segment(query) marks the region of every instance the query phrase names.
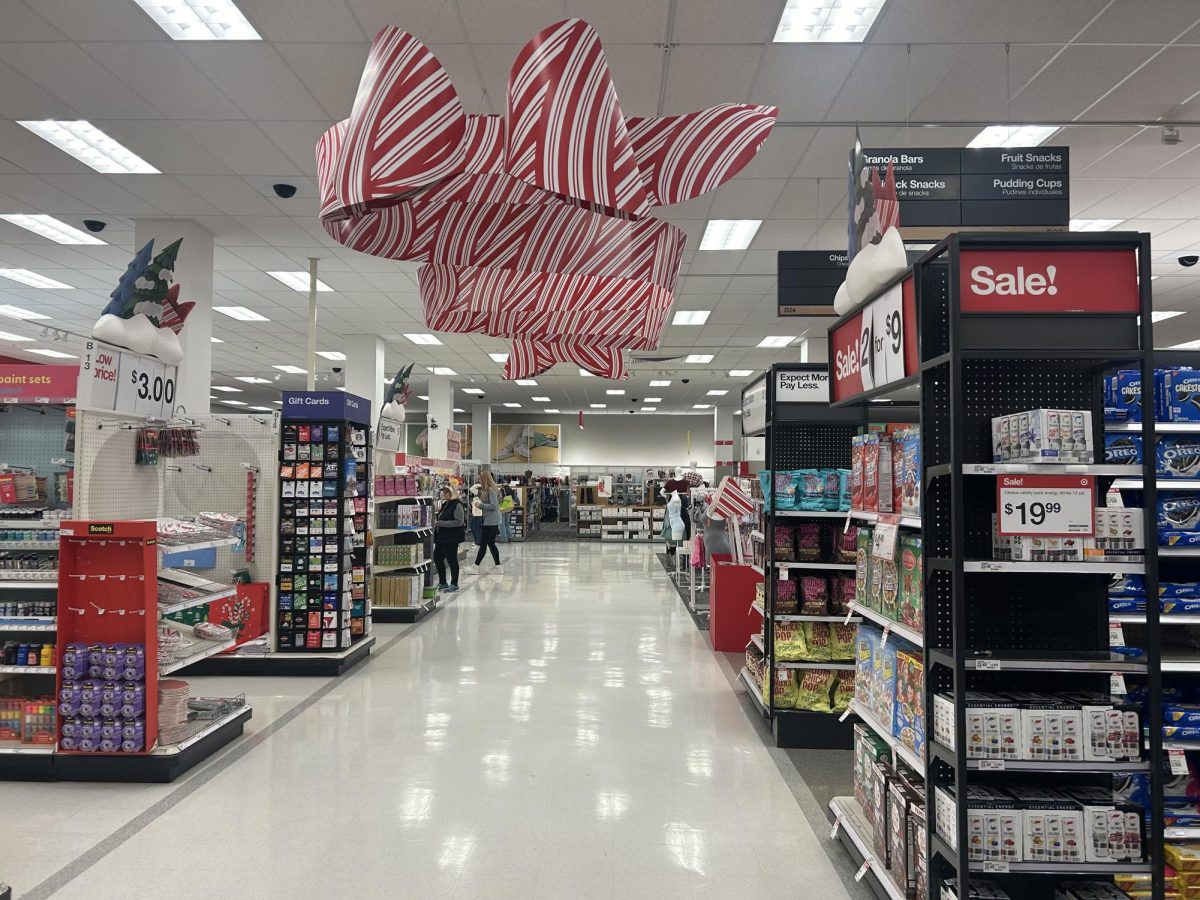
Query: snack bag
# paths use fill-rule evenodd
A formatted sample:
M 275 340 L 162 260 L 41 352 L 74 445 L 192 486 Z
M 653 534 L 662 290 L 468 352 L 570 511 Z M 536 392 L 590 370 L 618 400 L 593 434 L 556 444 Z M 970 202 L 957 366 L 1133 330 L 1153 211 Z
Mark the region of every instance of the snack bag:
M 857 582 L 854 576 L 839 574 L 831 577 L 830 584 L 829 611 L 831 615 L 845 615 L 851 612 L 850 603 L 855 600 Z
M 845 624 L 838 622 L 831 625 L 830 632 L 830 657 L 831 661 L 839 662 L 850 661 L 854 659 L 857 633 L 857 627 L 853 624 Z
M 824 669 L 801 670 L 801 675 L 797 690 L 796 708 L 820 712 L 831 712 L 831 690 L 835 681 L 835 675 L 832 670 Z
M 922 659 L 915 654 L 904 650 L 898 650 L 896 654 L 895 703 L 893 726 L 893 736 L 916 754 L 922 754 L 925 740 L 924 698 L 924 667 Z
M 839 469 L 839 504 L 837 508 L 838 511 L 850 511 L 852 507 L 852 497 L 850 481 L 851 473 L 849 469 Z
M 792 578 L 787 581 L 776 581 L 775 606 L 775 612 L 779 615 L 799 615 L 798 604 L 798 582 Z
M 776 561 L 789 562 L 795 562 L 795 531 L 792 525 L 776 523 L 774 533 L 774 557 Z
M 842 483 L 841 470 L 835 469 L 824 469 L 820 471 L 823 479 L 823 510 L 828 511 L 838 511 L 841 505 Z
M 775 678 L 770 680 L 774 687 L 774 704 L 777 709 L 796 709 L 798 694 L 798 687 L 797 670 L 789 669 L 778 669 L 775 674 Z
M 855 602 L 871 609 L 871 600 L 870 579 L 872 568 L 870 563 L 873 533 L 871 528 L 858 527 L 856 547 Z
M 851 455 L 852 460 L 849 479 L 850 499 L 850 509 L 864 509 L 863 489 L 864 485 L 864 449 L 865 435 L 856 435 L 852 438 Z
M 800 579 L 800 614 L 808 616 L 823 616 L 828 614 L 828 601 L 829 587 L 826 578 L 822 576 L 805 576 Z
M 816 523 L 803 523 L 795 527 L 795 561 L 804 562 L 817 562 L 821 560 L 822 539 L 821 532 L 821 525 Z
M 801 627 L 803 623 L 791 622 L 777 622 L 774 627 L 774 645 L 776 661 L 791 662 L 805 661 L 808 657 L 809 650 L 806 635 Z
M 832 526 L 830 530 L 831 534 L 831 545 L 833 549 L 833 562 L 841 564 L 855 564 L 857 559 L 858 529 L 855 525 L 845 529 L 840 526 Z
M 822 511 L 826 509 L 824 500 L 825 492 L 825 482 L 821 469 L 802 469 L 793 471 L 795 504 L 796 509 L 808 511 Z
M 821 622 L 801 622 L 800 624 L 806 645 L 806 652 L 805 661 L 827 662 L 831 660 L 831 631 L 829 623 Z
M 851 671 L 839 670 L 837 674 L 837 679 L 832 696 L 831 711 L 835 713 L 841 713 L 845 711 L 855 696 L 856 687 L 855 682 L 855 673 Z

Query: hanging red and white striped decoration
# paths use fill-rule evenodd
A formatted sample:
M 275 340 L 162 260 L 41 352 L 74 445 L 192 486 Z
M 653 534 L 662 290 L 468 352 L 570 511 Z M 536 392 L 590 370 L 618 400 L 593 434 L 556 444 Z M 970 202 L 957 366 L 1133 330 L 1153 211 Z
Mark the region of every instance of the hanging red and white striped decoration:
M 751 160 L 773 127 L 776 108 L 730 103 L 682 116 L 625 118 L 597 34 L 587 23 L 572 18 L 545 29 L 520 50 L 510 75 L 505 117 L 467 115 L 441 63 L 416 37 L 389 26 L 374 39 L 350 117 L 331 128 L 316 143 L 321 217 L 325 230 L 342 245 L 376 256 L 421 262 L 418 277 L 427 326 L 437 331 L 482 333 L 512 340 L 505 378 L 528 378 L 566 361 L 604 378 L 626 378 L 624 350 L 658 348 L 680 269 L 686 236 L 679 228 L 648 216 L 651 207 L 691 199 L 726 182 Z
M 718 487 L 710 502 L 710 514 L 715 513 L 726 519 L 740 517 L 753 512 L 754 506 L 750 499 L 740 487 L 735 479 L 730 476 L 725 476 Z

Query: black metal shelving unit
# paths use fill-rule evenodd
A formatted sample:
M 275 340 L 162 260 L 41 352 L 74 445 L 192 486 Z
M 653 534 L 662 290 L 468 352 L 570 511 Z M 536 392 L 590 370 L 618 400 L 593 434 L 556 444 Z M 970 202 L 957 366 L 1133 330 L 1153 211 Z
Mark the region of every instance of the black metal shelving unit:
M 423 559 L 412 565 L 392 565 L 382 566 L 372 560 L 369 578 L 386 577 L 387 572 L 419 577 L 422 585 L 422 596 L 419 604 L 406 607 L 375 605 L 372 609 L 373 621 L 393 623 L 414 623 L 437 609 L 438 594 L 432 590 L 434 569 L 433 560 L 434 545 L 433 520 L 436 513 L 434 496 L 414 496 L 376 497 L 375 502 L 377 512 L 383 506 L 389 504 L 415 505 L 428 508 L 428 512 L 422 513 L 427 523 L 411 527 L 399 526 L 378 531 L 379 540 L 390 537 L 398 544 L 420 545 Z
M 841 401 L 846 406 L 918 389 L 924 472 L 921 528 L 925 544 L 925 710 L 930 716 L 935 693 L 951 693 L 955 703 L 955 750 L 938 745 L 928 721 L 925 761 L 930 897 L 937 897 L 943 879 L 957 877 L 959 898 L 967 897 L 972 874 L 985 871 L 1021 900 L 1049 900 L 1057 878 L 1101 878 L 1119 872 L 1152 872 L 1155 897 L 1163 894 L 1161 647 L 1158 603 L 1147 603 L 1145 660 L 1131 661 L 1109 653 L 1107 589 L 1113 569 L 1144 572 L 1147 597 L 1157 598 L 1159 564 L 1155 523 L 1154 416 L 1142 425 L 1146 450 L 1142 466 L 1145 558 L 1143 565 L 1057 562 L 1006 564 L 992 562 L 991 516 L 996 506 L 996 474 L 1007 471 L 1054 474 L 1055 465 L 992 465 L 991 417 L 1040 408 L 1091 410 L 1094 464 L 1069 466 L 1069 472 L 1096 475 L 1098 504 L 1119 470 L 1104 464 L 1103 373 L 1120 367 L 1141 369 L 1144 386 L 1153 384 L 1154 363 L 1148 234 L 955 234 L 934 247 L 914 265 L 916 316 L 919 362 L 916 372 Z M 1109 694 L 1111 674 L 1125 672 L 1147 679 L 1149 749 L 1136 769 L 1149 772 L 1152 799 L 1145 862 L 968 864 L 967 784 L 1111 785 L 1114 772 L 1132 768 L 1116 764 L 1028 762 L 998 770 L 967 759 L 965 691 L 1089 690 Z M 960 290 L 964 251 L 1046 251 L 1065 252 L 1125 251 L 1136 256 L 1138 309 L 1119 312 L 999 313 L 964 312 Z M 936 827 L 935 790 L 952 786 L 956 800 L 956 821 Z M 895 886 L 879 881 L 886 895 L 894 896 Z

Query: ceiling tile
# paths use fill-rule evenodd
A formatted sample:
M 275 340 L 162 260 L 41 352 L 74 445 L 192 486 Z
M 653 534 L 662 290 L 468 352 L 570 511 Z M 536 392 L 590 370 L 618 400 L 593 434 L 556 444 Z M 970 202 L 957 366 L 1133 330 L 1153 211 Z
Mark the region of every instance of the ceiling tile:
M 1155 43 L 1164 44 L 1184 35 L 1187 31 L 1200 22 L 1200 13 L 1194 0 L 1155 0 L 1151 13 L 1138 3 L 1121 3 L 1109 4 L 1088 28 L 1080 35 L 1079 40 L 1086 43 Z
M 512 42 L 523 44 L 543 29 L 569 17 L 564 0 L 507 0 L 503 3 L 495 3 L 490 0 L 456 0 L 467 32 L 467 41 L 477 44 L 485 44 L 497 42 Z
M 856 44 L 773 44 L 766 47 L 748 99 L 753 102 L 779 106 L 781 121 L 822 121 L 864 49 Z
M 253 121 L 181 121 L 178 126 L 188 134 L 193 142 L 205 148 L 230 170 L 242 175 L 284 175 L 298 174 L 298 170 L 291 161 L 267 136 Z
M 566 0 L 567 15 L 584 19 L 596 29 L 607 51 L 614 43 L 645 44 L 663 44 L 667 42 L 666 30 L 670 0 Z
M 1010 107 L 1010 116 L 1013 120 L 1046 121 L 1070 121 L 1099 99 L 1114 83 L 1130 74 L 1154 52 L 1152 47 L 1104 46 L 1069 46 L 1030 82 L 1018 89 L 1014 80 L 1014 94 Z
M 749 44 L 770 41 L 777 27 L 782 7 L 778 0 L 743 0 L 733 3 L 722 0 L 690 0 L 677 6 L 672 40 L 681 44 Z
M 274 47 L 267 43 L 231 41 L 183 42 L 183 51 L 212 82 L 230 98 L 245 115 L 253 119 L 282 120 L 294 119 L 307 120 L 319 119 L 326 114 Z
M 959 58 L 960 49 L 955 46 L 917 44 L 908 49 L 904 46 L 865 46 L 828 112 L 829 117 L 842 121 L 903 119 L 905 114 L 917 100 L 938 84 Z
M 322 106 L 327 114 L 337 120 L 347 117 L 351 109 L 368 55 L 368 44 L 305 43 L 280 45 L 280 52 L 291 68 Z
M 682 45 L 673 50 L 669 59 L 663 114 L 668 115 L 695 111 L 720 102 L 742 102 L 748 97 L 762 48 L 751 46 L 717 46 L 705 47 Z
M 370 38 L 363 31 L 343 0 L 287 0 L 281 3 L 277 0 L 238 0 L 239 6 L 247 18 L 266 41 L 286 43 L 312 41 L 335 43 L 366 42 Z
M 159 115 L 154 107 L 139 95 L 129 91 L 121 81 L 73 44 L 69 43 L 0 43 L 0 61 L 19 70 L 23 75 L 77 110 L 80 118 L 94 119 L 113 118 L 150 118 Z M 49 118 L 52 114 L 44 113 L 35 118 Z

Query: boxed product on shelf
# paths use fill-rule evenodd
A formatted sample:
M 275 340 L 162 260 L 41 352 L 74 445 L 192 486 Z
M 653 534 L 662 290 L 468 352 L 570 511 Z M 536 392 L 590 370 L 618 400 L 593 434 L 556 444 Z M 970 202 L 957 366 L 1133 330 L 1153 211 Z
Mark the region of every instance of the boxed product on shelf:
M 893 501 L 891 511 L 905 516 L 920 516 L 921 484 L 922 480 L 920 428 L 916 424 L 898 429 L 892 436 L 893 480 Z
M 1076 462 L 1091 463 L 1094 455 L 1091 445 L 1092 424 L 1090 411 L 1084 410 L 1035 409 L 1019 413 L 991 418 L 993 454 L 993 462 L 1000 463 Z
M 877 511 L 879 507 L 880 475 L 880 436 L 878 432 L 871 432 L 863 436 L 862 445 L 862 505 L 858 508 L 867 511 Z
M 1138 466 L 1143 462 L 1143 439 L 1141 434 L 1131 433 L 1109 433 L 1105 435 L 1104 464 Z
M 1165 420 L 1173 422 L 1200 422 L 1200 369 L 1181 367 L 1163 371 L 1163 395 L 1165 407 Z
M 924 621 L 923 539 L 919 536 L 905 534 L 901 536 L 899 543 L 899 573 L 900 587 L 898 613 L 898 620 L 903 624 L 919 632 L 923 631 Z
M 911 896 L 915 900 L 924 900 L 928 895 L 929 862 L 928 853 L 928 813 L 923 794 L 920 803 L 911 805 L 909 812 L 909 843 L 914 848 L 913 863 L 915 869 L 913 883 L 914 889 Z
M 1104 417 L 1107 422 L 1139 422 L 1143 421 L 1141 370 L 1119 370 L 1104 377 Z
M 869 558 L 870 570 L 869 580 L 870 598 L 867 605 L 890 619 L 899 620 L 899 571 L 895 555 L 888 557 L 879 556 L 872 552 Z
M 883 642 L 882 630 L 864 623 L 858 627 L 856 665 L 856 702 L 879 723 L 889 736 L 893 733 L 896 681 L 897 650 L 895 641 Z
M 912 822 L 913 809 L 923 806 L 924 799 L 899 778 L 888 783 L 888 840 L 889 844 L 888 869 L 894 882 L 907 897 L 915 897 L 916 881 L 916 847 Z
M 871 584 L 871 555 L 873 543 L 873 528 L 859 527 L 856 538 L 855 579 L 855 602 L 863 606 L 870 607 L 872 599 Z
M 854 798 L 870 822 L 875 806 L 875 801 L 873 793 L 874 785 L 871 775 L 873 764 L 882 761 L 891 762 L 891 751 L 889 746 L 869 728 L 862 724 L 856 724 L 854 728 L 853 761 L 852 777 Z
M 893 736 L 919 757 L 923 755 L 925 740 L 925 726 L 924 703 L 925 677 L 923 660 L 919 653 L 898 649 L 896 653 L 895 676 L 895 693 L 893 727 Z
M 886 869 L 890 864 L 891 843 L 888 839 L 889 833 L 888 802 L 890 798 L 888 789 L 890 782 L 897 777 L 896 771 L 888 761 L 880 760 L 874 764 L 868 774 L 871 785 L 868 793 L 873 804 L 867 815 L 872 824 L 872 845 L 877 858 Z
M 864 497 L 864 447 L 867 436 L 862 434 L 851 437 L 851 465 L 849 482 L 851 506 L 852 509 L 866 509 Z

